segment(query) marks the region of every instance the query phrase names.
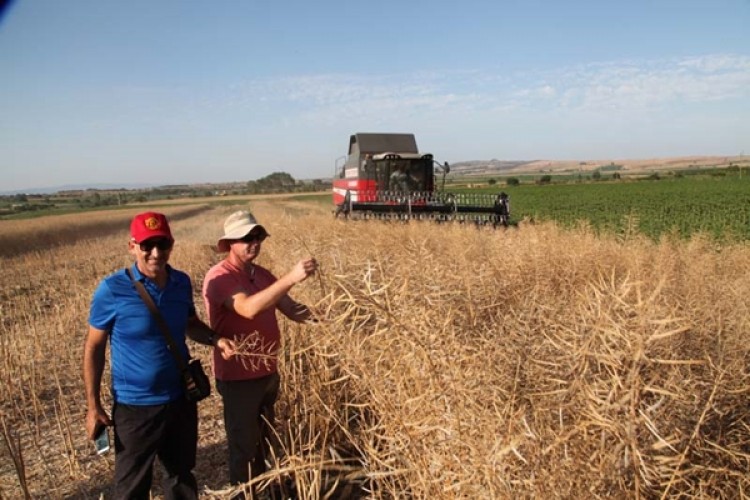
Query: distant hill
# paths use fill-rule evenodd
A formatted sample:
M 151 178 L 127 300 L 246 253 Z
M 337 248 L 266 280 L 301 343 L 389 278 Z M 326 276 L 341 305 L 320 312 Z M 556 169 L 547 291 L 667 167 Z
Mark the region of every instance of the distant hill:
M 533 162 L 525 161 L 510 161 L 493 159 L 488 161 L 484 160 L 467 161 L 457 162 L 450 165 L 452 173 L 464 175 L 485 175 L 489 173 L 505 173 L 511 171 L 519 171 Z
M 609 159 L 587 160 L 524 160 L 513 161 L 492 159 L 485 160 L 462 161 L 451 164 L 451 173 L 462 175 L 475 175 L 479 176 L 494 175 L 514 175 L 544 173 L 558 173 L 589 172 L 600 168 L 605 170 L 620 167 L 618 170 L 634 173 L 650 171 L 669 170 L 676 170 L 694 168 L 727 167 L 733 165 L 750 166 L 750 156 L 691 156 L 681 157 L 646 159 Z
M 19 193 L 32 195 L 49 194 L 68 191 L 95 190 L 125 190 L 142 189 L 156 186 L 151 184 L 106 183 L 108 184 L 101 183 L 99 184 L 74 184 L 51 187 L 23 189 L 8 191 L 0 191 L 0 196 L 7 196 Z

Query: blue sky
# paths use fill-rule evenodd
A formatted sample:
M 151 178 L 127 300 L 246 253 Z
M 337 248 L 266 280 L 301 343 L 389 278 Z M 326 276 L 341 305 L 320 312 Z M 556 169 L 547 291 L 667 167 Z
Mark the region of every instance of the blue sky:
M 17 0 L 4 9 L 0 24 L 0 191 L 80 184 L 161 184 L 246 181 L 284 170 L 300 180 L 332 176 L 335 160 L 346 153 L 349 135 L 355 132 L 414 132 L 421 151 L 433 153 L 438 160 L 628 159 L 676 156 L 750 154 L 750 0 L 589 0 L 340 1 L 168 0 Z

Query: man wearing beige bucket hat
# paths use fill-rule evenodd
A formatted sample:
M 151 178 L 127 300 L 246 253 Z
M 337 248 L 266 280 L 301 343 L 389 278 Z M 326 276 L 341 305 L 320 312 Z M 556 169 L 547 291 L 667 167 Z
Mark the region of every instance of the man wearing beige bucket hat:
M 217 388 L 223 399 L 225 425 L 229 450 L 229 479 L 232 484 L 246 483 L 250 480 L 249 468 L 253 478 L 265 472 L 264 456 L 265 452 L 264 419 L 273 422 L 274 404 L 280 388 L 276 354 L 279 348 L 280 332 L 276 316 L 276 309 L 293 321 L 302 322 L 312 318 L 310 308 L 292 299 L 288 294 L 293 287 L 315 273 L 318 267 L 316 260 L 310 257 L 301 260 L 288 272 L 278 279 L 267 269 L 254 263 L 260 252 L 263 240 L 271 236 L 249 211 L 237 211 L 228 216 L 224 224 L 224 232 L 217 244 L 218 251 L 227 253 L 226 258 L 211 268 L 205 277 L 202 292 L 210 324 L 219 336 L 233 338 L 240 354 L 228 360 L 223 358 L 218 351 L 214 351 L 214 372 Z M 242 346 L 250 346 L 244 353 Z

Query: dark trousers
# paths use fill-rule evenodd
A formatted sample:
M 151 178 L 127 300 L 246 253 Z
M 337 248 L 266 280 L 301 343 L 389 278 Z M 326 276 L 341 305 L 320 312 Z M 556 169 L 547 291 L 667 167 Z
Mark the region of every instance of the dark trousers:
M 267 442 L 275 439 L 272 432 L 265 423 L 264 418 L 272 424 L 274 420 L 274 403 L 278 397 L 280 380 L 278 373 L 257 379 L 234 381 L 215 381 L 218 391 L 222 397 L 224 408 L 224 419 L 229 451 L 229 478 L 231 484 L 245 483 L 250 480 L 249 468 L 253 478 L 266 471 L 265 460 L 268 448 Z
M 197 441 L 197 404 L 181 399 L 164 405 L 142 406 L 115 404 L 113 411 L 115 442 L 115 499 L 149 499 L 154 461 L 157 455 L 165 471 L 163 483 L 164 499 L 197 499 L 197 484 L 192 472 L 195 465 Z

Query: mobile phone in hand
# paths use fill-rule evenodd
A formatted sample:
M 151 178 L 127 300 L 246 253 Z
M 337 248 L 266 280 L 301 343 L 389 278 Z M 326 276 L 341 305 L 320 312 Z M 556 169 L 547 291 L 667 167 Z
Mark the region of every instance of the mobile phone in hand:
M 95 448 L 98 455 L 102 455 L 106 453 L 110 450 L 110 445 L 109 434 L 106 426 L 100 425 L 98 428 L 95 438 L 94 437 Z

